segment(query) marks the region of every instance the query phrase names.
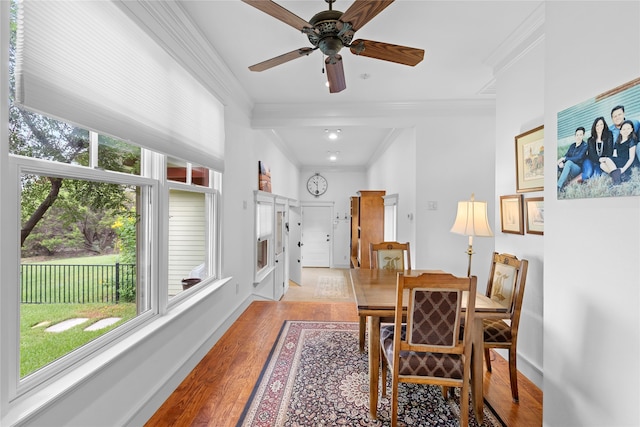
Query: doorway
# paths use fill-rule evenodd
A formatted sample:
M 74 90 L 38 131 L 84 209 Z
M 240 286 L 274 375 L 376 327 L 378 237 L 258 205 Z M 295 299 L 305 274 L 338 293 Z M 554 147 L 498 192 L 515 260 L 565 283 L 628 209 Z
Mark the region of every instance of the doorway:
M 331 267 L 332 223 L 332 205 L 311 205 L 302 207 L 302 267 Z

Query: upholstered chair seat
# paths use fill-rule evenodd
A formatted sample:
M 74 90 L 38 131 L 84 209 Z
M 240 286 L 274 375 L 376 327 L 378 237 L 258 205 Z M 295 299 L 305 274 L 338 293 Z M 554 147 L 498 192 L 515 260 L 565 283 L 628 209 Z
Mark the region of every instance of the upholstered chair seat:
M 489 345 L 492 343 L 510 343 L 512 339 L 511 327 L 504 321 L 500 319 L 483 319 L 484 335 L 484 339 L 485 345 Z

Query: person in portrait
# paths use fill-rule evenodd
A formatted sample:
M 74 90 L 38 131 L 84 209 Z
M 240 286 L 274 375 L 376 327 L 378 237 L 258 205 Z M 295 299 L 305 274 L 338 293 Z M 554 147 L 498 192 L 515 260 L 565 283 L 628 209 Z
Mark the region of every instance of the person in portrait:
M 585 161 L 587 153 L 587 145 L 584 141 L 585 127 L 578 127 L 574 134 L 575 142 L 572 143 L 568 149 L 565 155 L 558 160 L 558 170 L 560 173 L 557 184 L 559 192 L 567 182 L 567 181 L 581 174 L 583 162 Z
M 633 119 L 626 119 L 625 115 L 625 107 L 622 105 L 616 105 L 611 111 L 611 115 L 612 123 L 609 127 L 612 133 L 614 143 L 617 140 L 622 124 L 625 120 L 628 120 L 632 122 L 634 132 L 635 132 L 637 136 L 640 132 L 640 121 Z
M 612 157 L 604 157 L 600 158 L 600 168 L 612 178 L 614 184 L 616 185 L 627 179 L 631 172 L 631 167 L 636 157 L 636 153 L 637 137 L 634 128 L 633 122 L 629 120 L 624 120 L 620 128 L 620 132 L 617 139 L 614 144 Z
M 595 119 L 591 128 L 591 135 L 588 139 L 587 144 L 587 157 L 583 163 L 582 174 L 582 178 L 583 182 L 593 177 L 601 175 L 602 171 L 600 168 L 600 158 L 605 157 L 611 157 L 613 154 L 613 135 L 606 122 L 602 116 Z

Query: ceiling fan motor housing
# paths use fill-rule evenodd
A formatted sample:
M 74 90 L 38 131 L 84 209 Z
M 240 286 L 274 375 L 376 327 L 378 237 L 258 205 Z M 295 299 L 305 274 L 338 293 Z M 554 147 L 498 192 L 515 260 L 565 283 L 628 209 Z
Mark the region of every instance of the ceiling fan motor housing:
M 320 12 L 313 16 L 309 22 L 313 26 L 316 31 L 307 33 L 308 38 L 312 45 L 318 47 L 323 54 L 327 56 L 332 56 L 338 53 L 344 46 L 349 46 L 355 33 L 350 30 L 340 33 L 344 25 L 338 20 L 344 13 L 336 10 L 328 10 Z

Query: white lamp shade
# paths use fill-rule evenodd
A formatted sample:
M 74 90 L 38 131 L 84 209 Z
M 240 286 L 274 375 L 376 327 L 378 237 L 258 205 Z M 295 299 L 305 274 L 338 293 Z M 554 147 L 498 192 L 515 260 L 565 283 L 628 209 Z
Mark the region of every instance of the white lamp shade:
M 458 207 L 455 221 L 450 231 L 454 233 L 470 236 L 494 236 L 489 225 L 487 213 L 487 206 L 486 202 L 471 201 L 462 201 L 458 202 Z

